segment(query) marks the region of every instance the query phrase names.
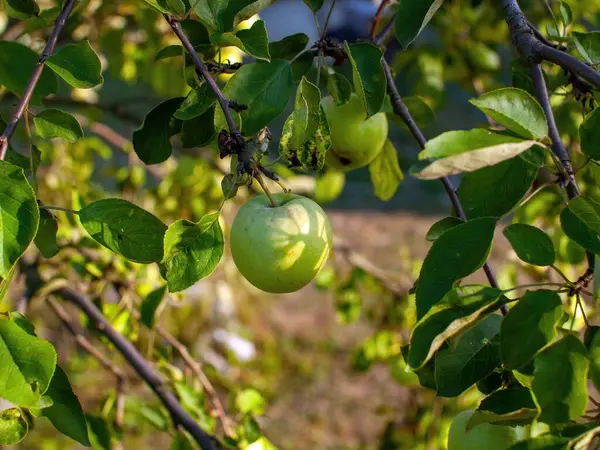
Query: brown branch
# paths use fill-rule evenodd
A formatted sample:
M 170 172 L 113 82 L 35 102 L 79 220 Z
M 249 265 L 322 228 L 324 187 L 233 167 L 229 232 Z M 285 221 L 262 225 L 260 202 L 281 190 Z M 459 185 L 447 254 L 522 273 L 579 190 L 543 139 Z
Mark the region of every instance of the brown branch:
M 74 323 L 73 323 L 68 314 L 57 301 L 52 298 L 47 298 L 46 300 L 48 304 L 53 311 L 55 315 L 59 318 L 63 325 L 70 333 L 74 338 L 76 343 L 84 350 L 100 363 L 104 368 L 110 372 L 119 380 L 125 381 L 126 377 L 122 370 L 108 359 L 104 354 L 100 352 Z
M 164 17 L 191 57 L 199 76 L 203 78 L 216 96 L 220 106 L 225 116 L 230 132 L 233 136 L 238 135 L 241 137 L 241 134 L 234 119 L 229 107 L 230 101 L 223 93 L 211 75 L 208 69 L 194 48 L 192 44 L 181 28 L 180 22 L 175 18 L 165 14 Z
M 15 132 L 17 124 L 25 111 L 32 97 L 43 70 L 45 61 L 53 54 L 58 38 L 60 32 L 63 28 L 69 15 L 73 8 L 76 0 L 67 0 L 64 5 L 62 10 L 58 16 L 53 29 L 44 49 L 36 65 L 26 88 L 4 132 L 0 138 L 0 160 L 4 160 L 8 147 L 9 142 Z
M 220 400 L 216 391 L 203 371 L 200 363 L 194 359 L 185 345 L 182 343 L 159 324 L 155 324 L 154 329 L 156 333 L 168 342 L 179 354 L 185 363 L 200 382 L 214 409 L 215 416 L 218 418 L 226 435 L 232 437 L 236 435 L 231 426 L 230 421 Z M 134 309 L 129 309 L 135 319 L 139 320 L 140 316 L 139 312 Z
M 370 36 L 372 40 L 376 40 L 377 31 L 384 12 L 391 0 L 382 0 L 375 15 L 371 28 L 370 32 Z
M 213 437 L 203 430 L 185 410 L 179 402 L 177 398 L 169 388 L 160 374 L 154 370 L 150 364 L 139 352 L 132 343 L 114 329 L 101 312 L 87 297 L 69 288 L 62 288 L 56 293 L 76 306 L 87 315 L 95 329 L 105 336 L 123 356 L 129 364 L 155 393 L 169 412 L 175 425 L 182 427 L 191 434 L 203 450 L 217 450 Z
M 127 99 L 122 102 L 109 104 L 93 103 L 75 99 L 62 97 L 55 97 L 43 99 L 43 103 L 49 105 L 60 105 L 78 107 L 93 107 L 109 113 L 119 119 L 137 126 L 143 122 L 140 118 L 124 109 L 123 108 L 123 103 L 129 103 L 139 99 Z M 152 100 L 152 98 L 146 98 L 146 100 Z
M 421 148 L 424 149 L 427 141 L 425 137 L 413 118 L 403 101 L 396 86 L 391 69 L 385 58 L 382 58 L 382 63 L 386 77 L 388 93 L 389 93 L 394 113 L 402 119 Z M 448 196 L 459 218 L 463 220 L 468 220 L 459 198 L 451 180 L 447 177 L 443 177 L 441 180 Z M 499 285 L 491 267 L 487 261 L 486 261 L 483 267 L 486 276 L 491 286 L 499 290 Z M 502 305 L 501 311 L 505 316 L 508 312 L 506 305 Z
M 540 34 L 529 22 L 525 16 L 516 0 L 502 0 L 502 5 L 513 43 L 522 58 L 530 64 L 535 64 L 545 61 L 551 62 L 558 65 L 569 72 L 582 78 L 599 90 L 600 90 L 600 74 L 586 63 L 556 48 L 540 35 Z

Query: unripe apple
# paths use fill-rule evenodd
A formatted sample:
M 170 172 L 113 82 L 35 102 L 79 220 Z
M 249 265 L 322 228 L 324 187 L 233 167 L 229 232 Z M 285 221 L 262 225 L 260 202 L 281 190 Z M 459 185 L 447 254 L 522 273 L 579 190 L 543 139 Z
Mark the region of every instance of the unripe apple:
M 527 431 L 522 427 L 512 427 L 499 425 L 485 424 L 479 424 L 467 431 L 466 426 L 474 413 L 474 410 L 466 410 L 457 415 L 453 420 L 449 430 L 447 450 L 473 450 L 477 449 L 494 450 L 506 450 L 516 443 L 527 438 Z
M 380 112 L 366 120 L 366 111 L 361 99 L 357 94 L 353 93 L 347 103 L 338 106 L 331 96 L 323 98 L 321 103 L 328 120 L 331 137 L 331 146 L 327 153 L 326 162 L 330 167 L 345 170 L 351 170 L 366 166 L 375 159 L 382 149 L 388 135 L 388 122 L 385 113 Z
M 317 274 L 327 260 L 332 244 L 332 230 L 326 214 L 318 204 L 308 198 L 293 194 L 274 194 L 273 199 L 277 206 L 273 206 L 265 195 L 254 197 L 242 206 L 233 222 L 230 234 L 230 246 L 235 265 L 244 277 L 257 288 L 270 293 L 286 293 L 296 291 L 308 284 Z

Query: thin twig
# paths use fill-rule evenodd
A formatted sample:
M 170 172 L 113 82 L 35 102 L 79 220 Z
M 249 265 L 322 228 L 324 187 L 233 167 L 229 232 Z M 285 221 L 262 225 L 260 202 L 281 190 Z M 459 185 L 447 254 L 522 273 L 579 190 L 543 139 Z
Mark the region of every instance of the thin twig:
M 326 36 L 327 29 L 332 15 L 334 8 L 336 4 L 336 0 L 333 0 L 324 24 L 321 36 L 321 40 L 324 40 Z
M 169 412 L 175 425 L 179 425 L 190 433 L 203 450 L 217 450 L 212 437 L 201 428 L 192 417 L 188 414 L 168 387 L 161 375 L 153 369 L 149 362 L 142 356 L 132 343 L 114 329 L 101 312 L 87 297 L 69 288 L 62 288 L 56 294 L 77 306 L 82 312 L 86 314 L 95 328 L 108 339 L 123 356 L 129 364 L 155 393 Z
M 186 365 L 190 368 L 196 377 L 200 382 L 210 401 L 214 409 L 216 416 L 219 420 L 226 435 L 231 436 L 235 435 L 229 419 L 214 387 L 203 371 L 200 363 L 194 359 L 185 345 L 176 338 L 163 327 L 159 324 L 155 324 L 154 330 L 158 335 L 164 339 L 177 351 L 184 361 Z M 135 319 L 139 319 L 140 315 L 138 311 L 134 309 L 129 309 Z
M 77 215 L 79 214 L 79 211 L 64 207 L 59 206 L 45 205 L 40 205 L 39 207 L 40 209 L 51 210 L 55 210 L 67 212 Z
M 49 296 L 46 300 L 48 304 L 55 314 L 61 321 L 64 326 L 72 335 L 78 345 L 100 363 L 104 368 L 110 372 L 119 380 L 125 381 L 126 377 L 122 370 L 108 359 L 104 354 L 99 351 L 75 324 L 70 318 L 68 314 L 64 309 L 57 301 L 50 297 Z
M 376 39 L 377 32 L 383 13 L 389 4 L 391 0 L 382 0 L 375 15 L 374 19 L 371 26 L 370 35 L 371 39 L 374 40 Z
M 206 82 L 215 95 L 225 116 L 231 135 L 241 134 L 231 112 L 229 106 L 230 101 L 225 96 L 215 81 L 211 76 L 209 71 L 194 48 L 188 37 L 184 33 L 178 20 L 170 16 L 165 14 L 164 17 L 190 56 L 199 74 Z
M 76 1 L 74 0 L 67 0 L 58 16 L 50 36 L 35 67 L 25 90 L 4 132 L 0 138 L 0 160 L 4 160 L 7 152 L 9 142 L 15 132 L 17 125 L 32 97 L 43 70 L 45 61 L 53 54 L 58 38 L 60 32 L 63 28 L 69 15 L 71 12 Z

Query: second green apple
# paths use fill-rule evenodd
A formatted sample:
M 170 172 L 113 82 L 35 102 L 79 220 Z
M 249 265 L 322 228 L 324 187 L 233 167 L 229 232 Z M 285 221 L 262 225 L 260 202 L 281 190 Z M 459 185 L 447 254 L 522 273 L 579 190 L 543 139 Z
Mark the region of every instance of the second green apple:
M 366 119 L 367 114 L 362 101 L 358 95 L 353 93 L 345 104 L 337 105 L 331 96 L 323 98 L 321 104 L 326 114 L 331 136 L 331 146 L 327 153 L 326 161 L 327 165 L 333 168 L 345 170 L 351 170 L 363 167 L 372 162 L 381 151 L 388 135 L 388 122 L 385 113 L 380 112 Z

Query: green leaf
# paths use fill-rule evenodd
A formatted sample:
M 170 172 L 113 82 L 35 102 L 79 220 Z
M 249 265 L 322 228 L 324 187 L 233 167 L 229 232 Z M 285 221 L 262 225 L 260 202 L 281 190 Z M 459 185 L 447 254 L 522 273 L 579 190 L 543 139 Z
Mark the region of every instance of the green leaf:
M 285 37 L 279 41 L 269 43 L 269 52 L 272 59 L 282 59 L 291 60 L 299 53 L 306 48 L 310 38 L 305 33 L 297 33 L 286 37 Z
M 496 310 L 507 301 L 500 290 L 488 287 L 474 285 L 454 288 L 447 293 L 440 302 L 431 307 L 425 316 L 417 322 L 411 334 L 409 351 L 406 362 L 412 369 L 420 369 L 435 356 L 435 354 L 447 340 L 457 335 L 490 313 Z
M 248 106 L 247 110 L 240 113 L 244 134 L 249 135 L 255 134 L 284 111 L 287 105 L 293 89 L 291 68 L 289 62 L 282 60 L 274 60 L 270 62 L 262 61 L 244 65 L 230 79 L 223 91 L 226 97 Z M 223 129 L 227 126 L 222 110 L 217 109 L 215 115 L 215 125 L 217 130 Z
M 596 233 L 600 233 L 600 204 L 591 198 L 584 196 L 580 196 L 571 200 L 568 205 L 569 210 L 581 221 Z
M 557 321 L 562 318 L 564 311 L 560 297 L 554 291 L 544 290 L 528 291 L 509 312 L 502 323 L 500 337 L 500 346 L 501 357 L 506 369 L 513 370 L 519 369 L 526 365 L 535 355 L 538 351 L 549 343 L 555 338 Z
M 565 1 L 560 1 L 559 8 L 562 20 L 564 25 L 566 26 L 570 25 L 573 21 L 573 14 L 571 6 Z
M 324 0 L 303 0 L 306 5 L 315 13 L 321 9 L 324 3 Z
M 540 266 L 548 266 L 553 264 L 555 260 L 555 252 L 553 243 L 550 237 L 543 231 L 533 226 L 525 224 L 516 223 L 507 227 L 503 230 L 503 234 L 508 240 L 520 259 L 529 264 Z
M 560 216 L 561 225 L 565 234 L 575 242 L 587 250 L 595 254 L 600 254 L 600 238 L 597 232 L 593 231 L 583 222 L 568 208 L 564 208 Z
M 294 149 L 299 149 L 302 145 L 316 134 L 320 124 L 321 116 L 321 109 L 320 105 L 321 97 L 320 91 L 318 87 L 311 83 L 303 76 L 296 92 L 294 115 L 292 130 L 292 144 Z
M 212 141 L 215 135 L 214 118 L 216 105 L 213 105 L 201 115 L 183 122 L 181 134 L 181 141 L 184 148 L 200 147 L 206 145 Z
M 0 445 L 14 445 L 22 441 L 29 431 L 29 426 L 28 421 L 23 412 L 18 408 L 9 408 L 0 412 Z
M 134 149 L 139 158 L 147 165 L 157 164 L 166 161 L 170 156 L 172 152 L 171 137 L 181 131 L 181 121 L 173 117 L 174 113 L 178 110 L 182 102 L 182 98 L 173 98 L 162 103 L 151 110 L 145 118 L 141 128 L 137 130 L 133 133 L 133 143 Z
M 85 40 L 75 44 L 70 44 L 62 48 L 56 53 L 48 58 L 45 64 L 68 83 L 72 87 L 83 89 L 91 88 L 103 83 L 101 61 L 90 45 L 89 41 Z
M 417 319 L 422 318 L 432 306 L 439 302 L 452 287 L 456 281 L 465 277 L 483 266 L 489 253 L 493 237 L 496 221 L 491 218 L 481 218 L 469 221 L 451 228 L 443 234 L 434 242 L 423 263 L 420 273 L 416 291 Z
M 252 4 L 254 0 L 201 0 L 195 4 L 194 10 L 199 17 L 208 27 L 221 32 L 231 31 L 233 28 L 235 15 L 241 11 L 246 7 Z
M 502 217 L 513 209 L 528 192 L 537 175 L 539 166 L 531 164 L 521 157 L 538 149 L 534 148 L 516 157 L 512 158 L 490 167 L 485 167 L 476 171 L 467 173 L 463 177 L 458 192 L 459 197 L 468 218 L 487 217 Z
M 58 223 L 54 215 L 46 209 L 40 209 L 39 214 L 40 212 L 39 226 L 34 241 L 36 246 L 44 258 L 51 258 L 59 252 L 60 248 L 58 247 L 56 237 L 58 229 Z
M 30 334 L 13 321 L 0 319 L 0 368 L 0 397 L 15 404 L 27 407 L 35 407 L 38 402 L 46 391 L 54 374 L 56 363 L 56 353 L 54 347 L 47 341 Z
M 37 16 L 40 10 L 38 4 L 33 0 L 4 0 L 3 2 L 5 11 L 8 16 L 20 20 L 24 20 L 29 18 L 32 16 Z
M 167 227 L 155 216 L 143 209 L 125 200 L 119 199 L 104 199 L 91 203 L 80 210 L 79 217 L 82 225 L 94 240 L 116 253 L 132 261 L 143 263 L 161 262 L 163 255 L 163 240 Z
M 581 341 L 573 335 L 568 335 L 543 350 L 535 357 L 535 368 L 532 389 L 541 412 L 538 418 L 539 421 L 552 425 L 578 419 L 585 413 L 588 402 L 588 398 L 586 382 L 588 370 L 587 352 Z
M 34 192 L 26 179 L 22 169 L 0 160 L 0 273 L 0 277 L 6 278 L 14 265 L 29 246 L 35 237 L 39 222 L 39 211 Z
M 169 13 L 164 4 L 164 1 L 160 0 L 144 0 L 146 3 L 156 10 L 162 13 L 167 14 Z
M 513 387 L 511 388 L 498 390 L 482 400 L 479 406 L 467 424 L 467 430 L 480 424 L 487 423 L 508 426 L 523 426 L 528 425 L 538 416 L 538 411 L 530 390 L 520 387 Z
M 32 118 L 35 125 L 37 134 L 41 137 L 47 139 L 53 139 L 57 138 L 65 140 L 69 142 L 75 142 L 83 137 L 83 129 L 75 117 L 68 113 L 58 109 L 46 109 Z
M 597 389 L 600 385 L 600 327 L 596 326 L 591 326 L 586 329 L 584 340 L 589 353 L 590 367 L 589 373 L 590 377 Z
M 427 233 L 426 240 L 433 242 L 437 240 L 441 235 L 450 229 L 465 222 L 458 217 L 449 216 L 451 217 L 446 217 L 433 224 Z
M 420 96 L 410 96 L 401 98 L 419 127 L 423 128 L 430 124 L 435 118 L 435 114 L 428 104 Z M 404 121 L 397 115 L 393 113 L 388 113 L 388 118 L 392 120 L 397 125 L 407 130 L 408 128 Z
M 264 21 L 258 20 L 248 29 L 239 30 L 234 34 L 229 32 L 225 33 L 217 33 L 211 36 L 211 42 L 220 47 L 235 46 L 254 58 L 270 61 L 271 57 L 269 51 L 268 35 Z
M 503 88 L 488 92 L 476 98 L 470 100 L 470 103 L 477 107 L 499 124 L 518 135 L 527 139 L 541 139 L 548 135 L 548 127 L 546 118 L 543 110 L 541 106 L 534 97 L 527 92 L 523 90 L 515 88 Z
M 216 267 L 223 254 L 224 244 L 223 236 L 218 219 L 219 213 L 205 215 L 197 224 L 186 220 L 179 220 L 170 225 L 165 235 L 164 242 L 164 257 L 163 261 L 167 283 L 170 292 L 177 292 L 187 289 L 201 279 L 211 274 Z
M 212 46 L 210 39 L 209 31 L 207 29 L 200 21 L 191 19 L 180 21 L 182 29 L 196 50 L 208 50 L 208 48 Z
M 156 55 L 154 61 L 158 61 L 164 59 L 174 57 L 183 56 L 183 47 L 180 45 L 169 45 L 159 50 L 159 51 Z
M 471 129 L 446 132 L 428 141 L 424 149 L 419 155 L 419 159 L 433 159 L 433 161 L 424 168 L 411 174 L 415 177 L 426 180 L 439 178 L 463 172 L 471 172 L 488 166 L 492 166 L 522 153 L 538 143 L 533 140 L 523 140 L 503 133 L 482 129 Z
M 356 92 L 361 99 L 366 110 L 366 119 L 377 113 L 381 110 L 385 97 L 387 84 L 384 70 L 382 64 L 383 53 L 379 48 L 369 43 L 361 43 L 349 44 L 345 42 L 345 49 L 352 65 L 353 81 Z
M 345 104 L 350 98 L 352 91 L 352 87 L 349 81 L 340 73 L 335 72 L 328 75 L 327 78 L 327 90 L 330 95 L 334 98 L 336 104 L 339 105 Z
M 414 0 L 412 1 L 402 1 L 398 6 L 396 13 L 395 24 L 394 23 L 396 37 L 403 48 L 407 48 L 419 34 L 428 23 L 443 3 L 443 0 Z
M 197 89 L 192 89 L 179 108 L 174 114 L 174 118 L 185 121 L 198 117 L 207 111 L 216 101 L 216 96 L 212 90 L 208 87 L 208 83 L 204 83 Z
M 42 409 L 43 416 L 47 418 L 59 432 L 77 441 L 85 446 L 90 446 L 86 421 L 81 405 L 76 395 L 74 394 L 67 376 L 63 370 L 57 365 L 51 382 L 45 395 L 49 397 L 53 402 L 52 406 Z
M 314 194 L 316 201 L 321 204 L 331 202 L 337 199 L 342 193 L 345 183 L 345 174 L 343 171 L 339 171 L 332 169 L 328 169 L 317 177 Z
M 195 447 L 189 437 L 182 431 L 178 431 L 172 441 L 169 450 L 194 450 Z
M 496 369 L 500 364 L 498 335 L 502 319 L 501 315 L 493 314 L 483 319 L 459 336 L 447 347 L 437 352 L 435 359 L 435 377 L 438 395 L 442 397 L 455 397 L 459 395 L 478 381 L 484 378 Z
M 368 168 L 375 195 L 382 200 L 387 201 L 391 199 L 395 194 L 404 177 L 401 169 L 399 165 L 397 152 L 391 141 L 387 140 L 378 156 L 369 164 Z
M 595 109 L 586 116 L 584 122 L 579 126 L 579 131 L 581 143 L 581 149 L 584 154 L 589 157 L 596 160 L 600 160 L 600 114 L 598 109 Z
M 294 129 L 296 117 L 295 111 L 287 118 L 282 131 L 279 144 L 279 151 L 280 157 L 294 167 L 309 171 L 319 171 L 324 167 L 326 154 L 331 145 L 331 139 L 329 126 L 323 108 L 319 106 L 319 122 L 315 133 L 305 141 L 298 148 L 294 143 Z
M 250 388 L 243 390 L 236 395 L 235 404 L 238 411 L 244 414 L 249 414 L 260 415 L 264 414 L 266 407 L 266 403 L 262 395 L 255 389 Z
M 94 450 L 112 450 L 112 446 L 111 442 L 112 436 L 112 430 L 108 423 L 102 417 L 86 414 L 86 419 L 88 426 L 88 436 Z
M 168 11 L 168 12 L 176 17 L 184 17 L 187 11 L 186 4 L 181 0 L 157 0 L 160 5 Z M 189 2 L 188 5 L 189 8 Z
M 600 63 L 600 31 L 593 31 L 589 33 L 575 32 L 572 33 L 574 42 L 575 42 L 577 49 L 583 58 L 590 64 L 595 65 Z
M 546 434 L 537 437 L 528 439 L 520 442 L 508 448 L 508 450 L 566 450 L 570 439 Z
M 16 42 L 4 41 L 0 41 L 0 84 L 18 96 L 22 96 L 26 88 L 32 73 L 39 59 L 39 55 L 35 52 L 22 44 Z M 55 74 L 50 71 L 44 70 L 42 73 L 34 91 L 33 95 L 37 102 L 43 97 L 56 93 L 58 89 L 58 80 Z
M 140 307 L 141 319 L 142 323 L 147 327 L 151 329 L 154 327 L 155 319 L 155 313 L 157 309 L 165 297 L 167 286 L 162 286 L 149 293 L 143 301 Z

